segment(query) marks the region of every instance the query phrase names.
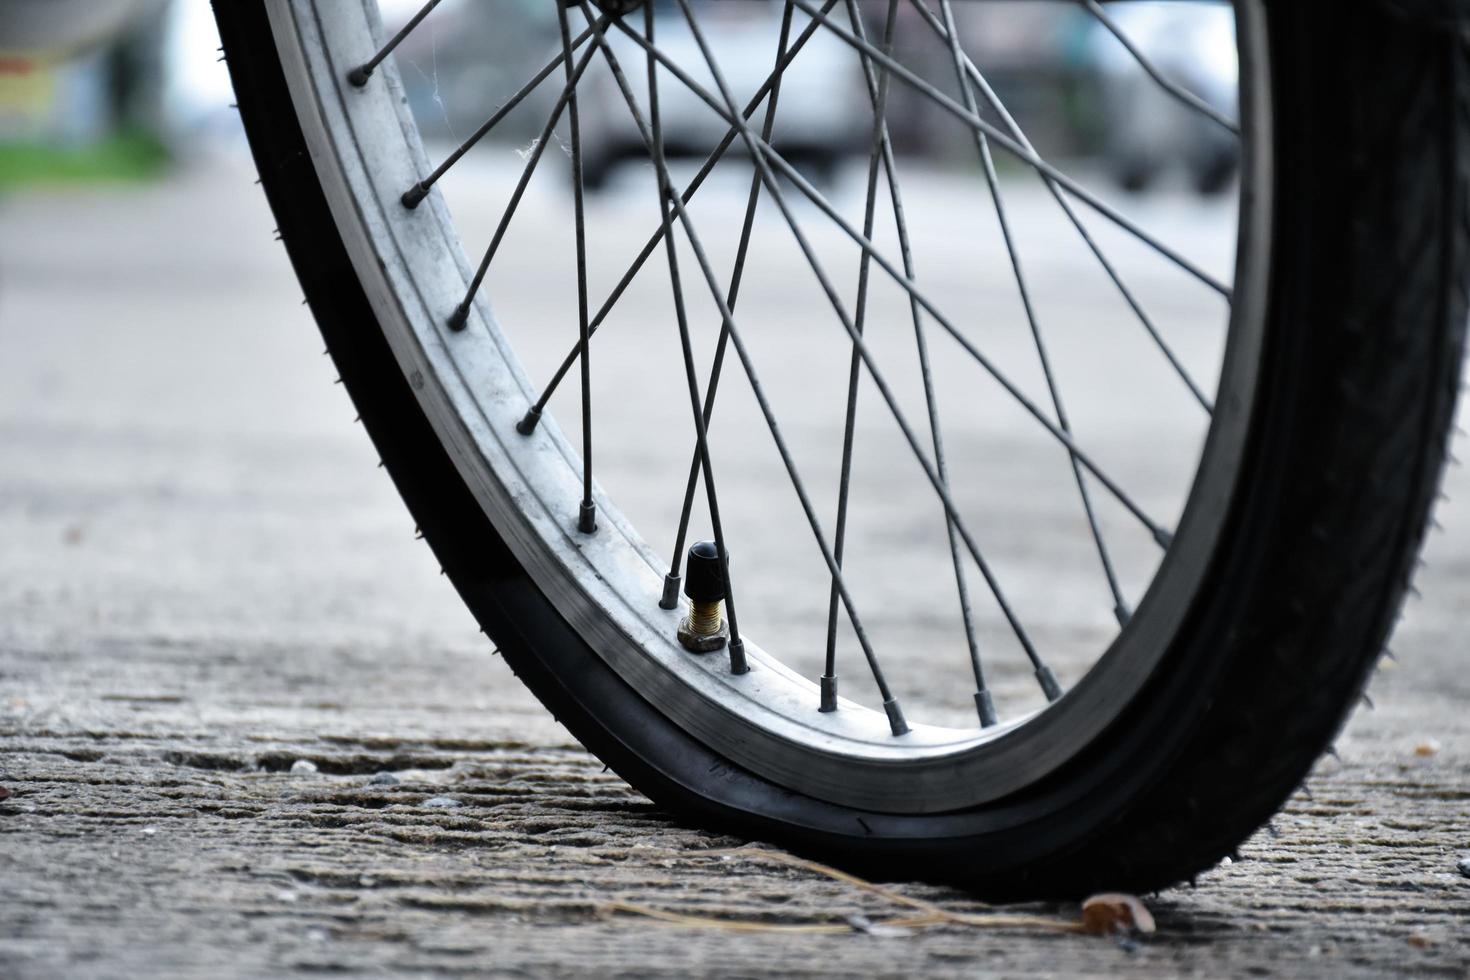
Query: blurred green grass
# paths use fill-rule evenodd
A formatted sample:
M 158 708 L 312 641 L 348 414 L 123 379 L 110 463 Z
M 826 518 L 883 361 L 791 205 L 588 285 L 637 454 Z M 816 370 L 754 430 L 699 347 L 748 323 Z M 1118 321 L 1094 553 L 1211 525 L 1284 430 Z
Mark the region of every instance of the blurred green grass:
M 0 190 L 34 185 L 120 181 L 126 182 L 152 179 L 164 171 L 172 158 L 168 149 L 158 137 L 144 130 L 121 131 L 99 142 L 78 146 L 69 146 L 32 142 L 0 142 Z

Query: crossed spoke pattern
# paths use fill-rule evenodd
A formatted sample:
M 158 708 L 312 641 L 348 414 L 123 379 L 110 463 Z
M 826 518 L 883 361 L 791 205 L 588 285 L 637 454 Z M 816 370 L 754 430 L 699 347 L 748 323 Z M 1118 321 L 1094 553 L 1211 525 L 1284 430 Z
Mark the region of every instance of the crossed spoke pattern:
M 729 670 L 736 675 L 750 670 L 738 621 L 709 430 L 728 354 L 732 347 L 830 576 L 825 655 L 817 711 L 838 711 L 838 631 L 844 613 L 896 737 L 910 731 L 844 575 L 860 390 L 870 386 L 895 422 L 936 499 L 944 524 L 959 610 L 975 684 L 974 705 L 982 729 L 1000 720 L 987 682 L 967 573 L 974 569 L 1027 659 L 1043 696 L 1054 701 L 1064 692 L 1024 626 L 953 498 L 929 340 L 933 326 L 949 337 L 1055 442 L 1066 461 L 1119 628 L 1132 616 L 1097 510 L 1098 491 L 1113 499 L 1165 550 L 1173 538 L 1076 440 L 993 155 L 997 147 L 1035 174 L 1154 347 L 1208 418 L 1214 405 L 1162 334 L 1078 210 L 1085 207 L 1230 303 L 1232 289 L 1042 157 L 963 47 L 951 0 L 873 0 L 883 27 L 871 38 L 857 0 L 841 0 L 845 23 L 838 20 L 838 0 L 785 0 L 770 72 L 743 106 L 736 100 L 692 0 L 674 0 L 701 63 L 681 64 L 659 45 L 654 4 L 635 0 L 549 0 L 556 5 L 560 50 L 438 166 L 401 193 L 404 208 L 416 208 L 445 174 L 560 67 L 564 81 L 462 299 L 446 317 L 451 332 L 467 328 L 473 304 L 548 144 L 565 118 L 573 197 L 578 331 L 570 350 L 516 427 L 523 436 L 533 433 L 551 397 L 574 365 L 578 368 L 582 430 L 582 494 L 574 525 L 582 535 L 598 531 L 593 492 L 591 340 L 662 243 L 695 437 L 664 591 L 649 600 L 671 610 L 678 604 L 680 565 L 701 484 L 725 585 Z M 921 289 L 887 113 L 895 80 L 959 122 L 971 136 L 1046 392 L 1045 404 L 1034 400 Z M 834 523 L 829 534 L 782 430 L 735 316 L 759 206 L 774 207 L 827 300 L 849 351 L 842 445 Z M 653 166 L 659 224 L 595 313 L 589 305 L 579 85 L 595 59 L 603 61 Z M 773 145 L 785 72 L 819 30 L 845 44 L 859 64 L 871 117 L 862 223 L 856 227 Z M 909 420 L 866 339 L 875 270 L 905 294 L 925 406 L 921 424 Z M 753 169 L 733 265 L 722 281 L 687 206 L 737 140 Z M 670 77 L 728 127 L 685 188 L 676 190 L 666 157 L 659 84 Z M 820 258 L 791 203 L 793 191 L 859 248 L 855 296 L 848 303 Z M 894 57 L 900 7 L 907 6 L 947 52 L 957 98 Z M 1095 0 L 1074 1 L 1111 34 L 1170 97 L 1238 136 L 1238 124 L 1161 72 Z M 712 304 L 721 321 L 713 357 L 702 386 L 691 335 L 690 302 Z M 349 85 L 366 87 L 378 65 L 428 16 L 440 0 L 429 0 L 373 57 L 346 74 Z M 635 93 L 610 37 L 620 37 L 642 54 L 646 98 Z M 678 237 L 692 254 L 708 300 L 686 295 Z M 873 243 L 880 218 L 892 227 L 899 245 L 897 263 Z M 574 10 L 585 24 L 575 35 L 569 18 Z

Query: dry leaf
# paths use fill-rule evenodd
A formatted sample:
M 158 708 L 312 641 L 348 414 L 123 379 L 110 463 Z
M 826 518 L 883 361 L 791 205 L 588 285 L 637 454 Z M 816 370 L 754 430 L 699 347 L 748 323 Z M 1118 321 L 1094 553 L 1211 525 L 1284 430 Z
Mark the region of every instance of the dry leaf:
M 1082 922 L 1084 931 L 1096 935 L 1109 935 L 1136 931 L 1143 934 L 1153 934 L 1156 929 L 1155 921 L 1147 908 L 1137 897 L 1122 893 L 1102 893 L 1088 898 L 1082 905 Z
M 1439 752 L 1441 748 L 1441 744 L 1435 739 L 1431 737 L 1417 744 L 1414 749 L 1414 755 L 1422 757 L 1433 756 Z
M 1412 946 L 1422 949 L 1431 947 L 1435 942 L 1433 937 L 1421 931 L 1414 931 L 1407 938 L 1407 942 Z

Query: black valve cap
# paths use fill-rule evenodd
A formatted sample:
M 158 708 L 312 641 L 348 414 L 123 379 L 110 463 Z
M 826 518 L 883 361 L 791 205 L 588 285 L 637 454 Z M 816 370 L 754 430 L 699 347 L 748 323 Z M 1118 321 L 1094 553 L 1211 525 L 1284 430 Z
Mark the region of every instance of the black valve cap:
M 722 601 L 725 597 L 725 586 L 716 545 L 710 541 L 700 541 L 693 544 L 689 549 L 686 561 L 684 593 L 691 599 L 700 602 Z

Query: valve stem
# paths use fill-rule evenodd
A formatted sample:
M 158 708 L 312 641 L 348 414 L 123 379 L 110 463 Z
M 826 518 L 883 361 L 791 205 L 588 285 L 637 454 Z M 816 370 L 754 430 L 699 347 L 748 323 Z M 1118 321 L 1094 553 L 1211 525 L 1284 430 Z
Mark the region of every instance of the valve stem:
M 689 548 L 684 577 L 684 593 L 690 599 L 689 614 L 680 620 L 677 633 L 678 640 L 685 649 L 695 653 L 713 652 L 725 647 L 729 639 L 729 632 L 723 616 L 725 586 L 718 550 L 714 542 L 698 541 Z

